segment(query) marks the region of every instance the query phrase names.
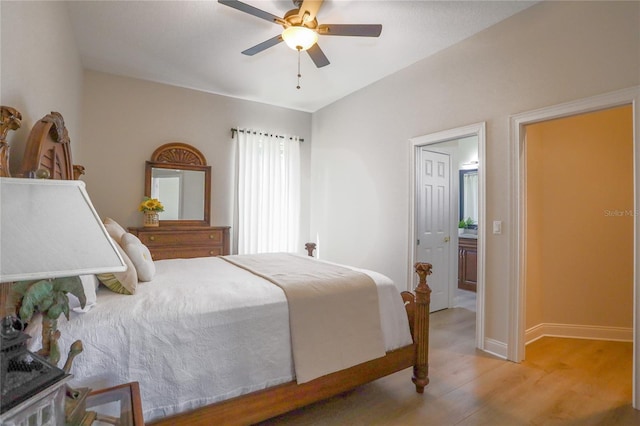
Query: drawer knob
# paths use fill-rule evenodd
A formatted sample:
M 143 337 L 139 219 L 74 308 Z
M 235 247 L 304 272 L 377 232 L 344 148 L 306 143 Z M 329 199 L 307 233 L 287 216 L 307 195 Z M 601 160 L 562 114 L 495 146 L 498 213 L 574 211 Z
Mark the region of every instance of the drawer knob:
M 215 238 L 214 234 L 210 234 L 209 237 L 210 239 L 214 239 Z
M 214 251 L 210 251 L 209 253 L 212 257 L 213 255 L 214 257 L 215 253 Z
M 151 235 L 153 236 L 151 236 L 148 238 L 152 241 L 155 241 L 155 236 Z

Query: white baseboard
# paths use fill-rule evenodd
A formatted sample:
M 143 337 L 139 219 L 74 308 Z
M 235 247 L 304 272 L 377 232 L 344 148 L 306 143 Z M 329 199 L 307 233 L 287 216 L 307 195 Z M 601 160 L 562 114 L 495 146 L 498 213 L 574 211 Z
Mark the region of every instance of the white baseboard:
M 567 324 L 542 323 L 525 330 L 525 344 L 531 343 L 545 336 L 596 340 L 622 341 L 629 342 L 633 342 L 633 328 L 579 325 Z
M 507 359 L 507 344 L 487 337 L 484 341 L 484 348 L 481 349 L 487 352 L 504 359 Z

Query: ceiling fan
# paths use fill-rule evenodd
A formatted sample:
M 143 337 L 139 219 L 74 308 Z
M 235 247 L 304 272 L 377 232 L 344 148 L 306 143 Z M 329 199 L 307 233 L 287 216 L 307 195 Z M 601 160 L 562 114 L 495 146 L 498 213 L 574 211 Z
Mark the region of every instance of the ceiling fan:
M 256 45 L 242 52 L 246 55 L 252 56 L 283 41 L 294 50 L 302 51 L 306 50 L 313 61 L 318 68 L 329 65 L 329 61 L 317 43 L 318 35 L 342 36 L 379 37 L 383 26 L 379 24 L 318 24 L 316 16 L 323 2 L 322 0 L 292 0 L 297 9 L 288 10 L 282 18 L 237 0 L 218 0 L 219 3 L 282 26 L 284 29 L 281 34 Z

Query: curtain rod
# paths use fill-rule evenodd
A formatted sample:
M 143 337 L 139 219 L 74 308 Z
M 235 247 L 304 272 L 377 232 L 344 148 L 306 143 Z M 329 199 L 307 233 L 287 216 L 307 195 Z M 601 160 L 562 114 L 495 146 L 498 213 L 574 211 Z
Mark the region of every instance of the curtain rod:
M 232 128 L 231 129 L 231 135 L 232 139 L 234 138 L 234 134 L 237 132 L 240 132 L 245 133 L 246 131 L 242 129 Z M 285 136 L 280 135 L 266 134 L 265 135 L 278 137 L 279 138 L 285 138 Z M 303 138 L 299 138 L 299 142 L 304 142 L 304 140 Z M 258 134 L 258 132 L 251 132 L 254 134 Z M 294 138 L 290 137 L 288 138 L 291 140 Z

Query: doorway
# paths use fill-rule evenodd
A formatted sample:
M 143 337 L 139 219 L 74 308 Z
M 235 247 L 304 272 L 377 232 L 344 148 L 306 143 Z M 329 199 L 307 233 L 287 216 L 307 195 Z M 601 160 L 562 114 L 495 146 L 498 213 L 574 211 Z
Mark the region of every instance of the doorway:
M 478 215 L 477 222 L 480 226 L 469 232 L 477 232 L 477 281 L 475 297 L 476 327 L 476 347 L 484 351 L 484 239 L 485 195 L 485 176 L 484 172 L 485 146 L 485 122 L 414 138 L 410 140 L 410 225 L 409 248 L 408 283 L 413 283 L 411 290 L 416 284 L 415 273 L 413 269 L 415 262 L 420 261 L 424 251 L 420 241 L 420 231 L 425 228 L 419 223 L 419 213 L 421 206 L 421 180 L 423 152 L 433 152 L 448 155 L 455 166 L 450 168 L 449 177 L 451 189 L 449 196 L 449 218 L 446 232 L 441 237 L 442 242 L 448 238 L 445 250 L 449 260 L 440 268 L 447 268 L 448 281 L 445 288 L 446 298 L 443 308 L 453 307 L 459 300 L 455 299 L 458 289 L 458 234 L 459 212 L 459 171 L 458 163 L 463 156 L 458 147 L 458 141 L 467 138 L 475 138 L 477 149 L 475 159 L 464 160 L 477 169 L 477 185 Z M 432 258 L 426 261 L 433 263 Z
M 514 284 L 509 295 L 510 311 L 508 344 L 507 349 L 508 359 L 518 362 L 524 359 L 525 349 L 525 308 L 526 298 L 525 285 L 527 274 L 526 258 L 527 236 L 526 155 L 526 125 L 612 108 L 624 105 L 631 105 L 635 130 L 640 123 L 640 114 L 637 108 L 637 103 L 640 99 L 640 87 L 636 87 L 611 93 L 512 116 L 510 121 L 512 191 L 512 218 L 511 239 L 512 247 L 510 263 L 511 269 L 510 281 Z M 637 361 L 640 357 L 638 342 L 639 333 L 638 328 L 640 313 L 638 309 L 640 297 L 640 288 L 637 270 L 638 258 L 637 244 L 639 232 L 639 219 L 632 209 L 634 229 L 633 258 L 634 313 L 633 318 L 634 361 L 633 378 L 633 405 L 636 409 L 640 407 L 640 399 L 638 393 L 640 378 Z M 640 188 L 637 167 L 639 157 L 637 136 L 634 135 L 633 147 L 633 204 L 636 209 Z M 600 295 L 604 297 L 607 293 L 601 292 Z
M 543 336 L 568 337 L 601 340 L 632 341 L 633 317 L 633 129 L 631 104 L 618 107 L 526 125 L 525 165 L 526 228 L 525 245 L 525 338 L 527 344 Z

